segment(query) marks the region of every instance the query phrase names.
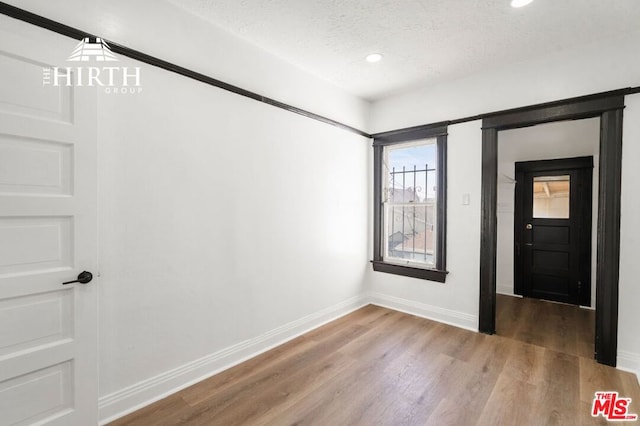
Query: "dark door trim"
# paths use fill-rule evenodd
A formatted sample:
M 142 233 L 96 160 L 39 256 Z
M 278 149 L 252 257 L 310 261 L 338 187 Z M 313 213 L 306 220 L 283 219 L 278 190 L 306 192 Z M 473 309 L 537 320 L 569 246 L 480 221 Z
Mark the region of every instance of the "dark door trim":
M 518 169 L 523 172 L 536 171 L 550 171 L 572 169 L 589 168 L 593 168 L 593 156 L 583 156 L 585 157 L 563 158 L 559 159 L 543 160 L 527 161 L 517 162 Z
M 550 106 L 534 106 L 483 119 L 482 142 L 481 238 L 480 276 L 479 331 L 490 334 L 495 333 L 496 288 L 497 200 L 497 165 L 498 131 L 556 121 L 600 117 L 600 138 L 597 249 L 596 332 L 595 348 L 597 361 L 615 367 L 617 352 L 619 263 L 620 249 L 620 207 L 621 185 L 622 124 L 624 95 L 617 95 L 593 100 L 569 100 Z
M 522 184 L 530 185 L 526 179 L 527 173 L 571 174 L 579 181 L 571 184 L 571 212 L 570 222 L 576 231 L 576 235 L 570 237 L 577 246 L 576 259 L 577 263 L 570 268 L 576 268 L 574 272 L 578 275 L 578 281 L 584 283 L 583 287 L 574 288 L 576 299 L 569 302 L 584 306 L 591 306 L 591 280 L 592 218 L 592 203 L 593 156 L 516 162 L 515 167 L 516 184 L 514 218 L 514 294 L 534 297 L 525 284 L 525 253 L 526 245 L 523 239 L 523 231 L 526 221 L 525 207 L 527 203 L 525 199 L 526 191 Z

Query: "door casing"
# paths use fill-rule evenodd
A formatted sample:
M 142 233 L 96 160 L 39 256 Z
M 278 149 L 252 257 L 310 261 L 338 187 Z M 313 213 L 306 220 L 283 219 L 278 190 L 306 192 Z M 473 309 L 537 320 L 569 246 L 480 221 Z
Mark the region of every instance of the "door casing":
M 605 93 L 532 106 L 491 115 L 483 119 L 482 140 L 481 224 L 479 331 L 488 334 L 495 334 L 496 296 L 497 210 L 498 131 L 524 127 L 550 122 L 600 117 L 599 175 L 596 280 L 596 324 L 595 357 L 599 363 L 615 366 L 617 355 L 619 264 L 620 252 L 620 216 L 623 112 L 625 96 L 618 93 Z

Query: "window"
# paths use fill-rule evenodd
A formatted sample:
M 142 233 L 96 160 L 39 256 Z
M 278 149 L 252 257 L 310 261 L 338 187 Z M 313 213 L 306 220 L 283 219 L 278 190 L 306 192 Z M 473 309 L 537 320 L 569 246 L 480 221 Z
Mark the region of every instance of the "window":
M 537 176 L 533 178 L 533 218 L 550 218 L 569 219 L 570 201 L 570 175 L 563 175 L 561 176 Z
M 407 130 L 374 135 L 374 160 L 375 164 L 374 181 L 374 270 L 384 272 L 444 282 L 446 275 L 445 267 L 446 173 L 446 126 L 414 128 Z

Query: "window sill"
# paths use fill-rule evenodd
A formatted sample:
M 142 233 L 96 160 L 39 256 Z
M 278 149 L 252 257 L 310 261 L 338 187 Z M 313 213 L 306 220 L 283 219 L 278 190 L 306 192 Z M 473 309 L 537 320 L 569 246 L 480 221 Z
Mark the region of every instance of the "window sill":
M 432 269 L 426 269 L 400 265 L 388 263 L 381 261 L 372 261 L 374 271 L 394 274 L 409 277 L 444 283 L 446 279 L 447 271 L 443 271 Z

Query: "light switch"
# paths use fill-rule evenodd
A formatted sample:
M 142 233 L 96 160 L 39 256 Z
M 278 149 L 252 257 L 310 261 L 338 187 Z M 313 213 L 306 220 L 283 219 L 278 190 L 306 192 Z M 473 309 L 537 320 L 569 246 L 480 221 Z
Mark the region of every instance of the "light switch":
M 470 203 L 470 194 L 466 193 L 462 195 L 462 204 L 465 205 L 469 205 Z

